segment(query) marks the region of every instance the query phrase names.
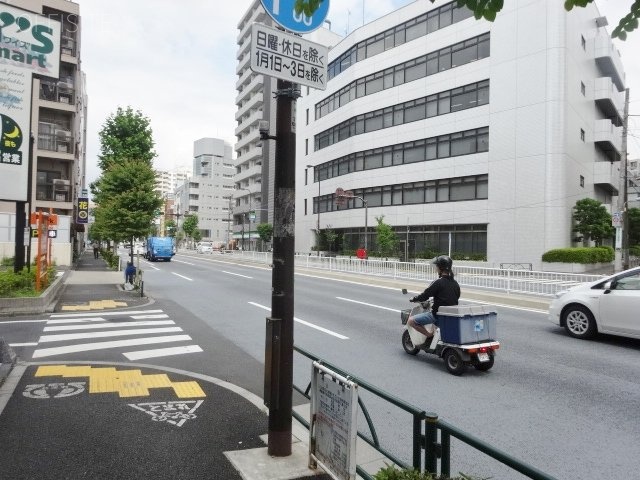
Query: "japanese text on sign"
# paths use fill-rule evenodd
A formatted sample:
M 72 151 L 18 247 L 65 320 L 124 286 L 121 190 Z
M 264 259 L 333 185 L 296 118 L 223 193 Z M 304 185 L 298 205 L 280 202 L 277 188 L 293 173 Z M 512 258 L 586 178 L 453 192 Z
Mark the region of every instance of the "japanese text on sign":
M 326 86 L 327 70 L 326 66 L 328 51 L 327 47 L 305 40 L 300 37 L 254 23 L 252 30 L 252 48 L 251 69 L 255 72 L 324 90 Z

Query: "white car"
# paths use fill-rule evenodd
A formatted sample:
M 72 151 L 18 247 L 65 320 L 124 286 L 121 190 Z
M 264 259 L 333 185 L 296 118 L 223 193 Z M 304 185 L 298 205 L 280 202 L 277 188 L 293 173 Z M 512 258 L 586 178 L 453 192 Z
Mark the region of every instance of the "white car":
M 549 319 L 553 322 L 565 328 L 570 335 L 577 338 L 590 338 L 599 333 L 603 333 L 633 338 L 640 338 L 640 267 L 636 267 L 593 282 L 582 284 L 565 291 L 558 292 L 550 304 Z
M 211 243 L 203 242 L 202 242 L 197 246 L 196 251 L 198 253 L 209 253 L 209 254 L 213 253 L 213 247 Z

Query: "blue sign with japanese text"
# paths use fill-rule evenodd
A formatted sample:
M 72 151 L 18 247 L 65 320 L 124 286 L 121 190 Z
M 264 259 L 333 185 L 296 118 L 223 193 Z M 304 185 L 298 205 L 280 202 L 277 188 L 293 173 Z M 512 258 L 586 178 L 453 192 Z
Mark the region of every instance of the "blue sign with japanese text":
M 307 17 L 304 13 L 297 14 L 295 11 L 295 0 L 261 0 L 263 7 L 276 23 L 289 31 L 302 34 L 311 32 L 321 27 L 328 14 L 329 6 L 329 0 L 322 0 L 318 8 L 311 17 Z

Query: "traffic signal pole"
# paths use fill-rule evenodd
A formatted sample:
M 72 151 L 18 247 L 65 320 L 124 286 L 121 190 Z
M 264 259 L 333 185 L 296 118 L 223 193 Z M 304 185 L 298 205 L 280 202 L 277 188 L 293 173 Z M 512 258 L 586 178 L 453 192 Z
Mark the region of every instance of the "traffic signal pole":
M 276 144 L 276 162 L 274 188 L 274 220 L 271 318 L 267 318 L 265 344 L 265 400 L 269 408 L 268 429 L 268 454 L 274 456 L 291 456 L 292 431 L 293 353 L 294 275 L 295 213 L 295 142 L 294 115 L 295 99 L 299 96 L 299 92 L 290 81 L 278 80 L 277 85 Z

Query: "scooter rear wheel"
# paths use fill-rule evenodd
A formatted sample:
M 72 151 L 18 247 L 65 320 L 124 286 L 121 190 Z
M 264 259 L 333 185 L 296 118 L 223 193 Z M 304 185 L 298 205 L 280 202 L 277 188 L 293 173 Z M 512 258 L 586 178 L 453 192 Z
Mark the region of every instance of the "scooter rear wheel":
M 406 329 L 403 333 L 402 338 L 402 344 L 405 351 L 407 353 L 411 355 L 416 355 L 420 352 L 420 348 L 414 346 L 411 340 L 409 332 Z
M 482 371 L 487 371 L 491 369 L 493 367 L 495 358 L 494 355 L 490 355 L 489 360 L 490 361 L 484 362 L 477 362 L 474 366 L 477 370 Z
M 462 357 L 458 351 L 452 348 L 450 348 L 444 352 L 443 358 L 448 372 L 454 375 L 458 376 L 464 373 L 466 366 L 464 361 Z

